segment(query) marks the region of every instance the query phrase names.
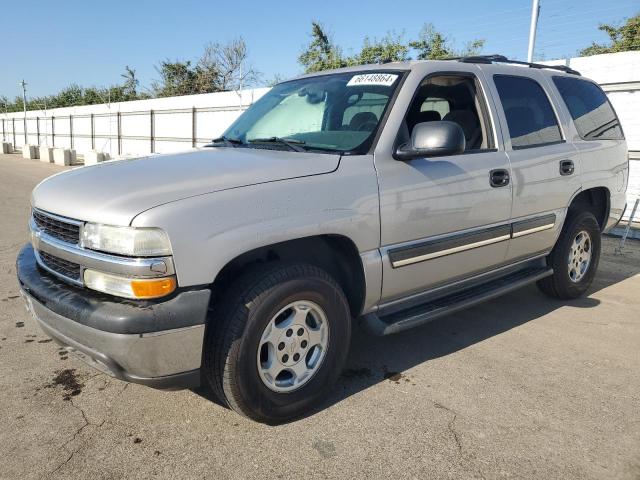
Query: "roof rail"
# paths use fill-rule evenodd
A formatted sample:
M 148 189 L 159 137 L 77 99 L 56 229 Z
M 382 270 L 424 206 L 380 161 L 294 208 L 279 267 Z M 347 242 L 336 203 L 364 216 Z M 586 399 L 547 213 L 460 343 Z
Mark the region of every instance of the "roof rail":
M 502 55 L 495 54 L 493 55 L 483 55 L 469 56 L 450 58 L 450 60 L 456 60 L 465 63 L 474 63 L 485 64 L 500 63 L 513 64 L 527 66 L 531 68 L 546 69 L 551 69 L 561 71 L 563 72 L 580 76 L 581 74 L 577 71 L 567 66 L 561 65 L 547 65 L 538 63 L 534 63 L 515 60 L 511 60 Z

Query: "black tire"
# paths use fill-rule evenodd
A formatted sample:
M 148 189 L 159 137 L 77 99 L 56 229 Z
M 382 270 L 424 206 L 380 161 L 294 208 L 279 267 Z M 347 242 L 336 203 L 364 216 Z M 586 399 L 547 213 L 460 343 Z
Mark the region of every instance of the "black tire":
M 218 306 L 214 307 L 213 316 L 205 337 L 203 371 L 208 382 L 218 397 L 225 400 L 229 407 L 239 413 L 256 421 L 271 424 L 279 424 L 298 418 L 311 411 L 329 391 L 341 372 L 349 349 L 351 330 L 351 316 L 345 295 L 335 280 L 323 270 L 311 265 L 277 263 L 250 270 L 231 286 Z M 267 324 L 282 308 L 298 300 L 313 301 L 325 311 L 329 328 L 329 343 L 322 362 L 309 381 L 296 390 L 284 393 L 271 390 L 261 380 L 256 363 L 260 339 Z
M 582 212 L 570 212 L 555 246 L 547 260 L 549 266 L 553 268 L 554 274 L 541 280 L 537 284 L 541 291 L 550 296 L 560 299 L 572 299 L 582 296 L 590 286 L 595 276 L 599 263 L 601 247 L 601 234 L 598 222 L 591 212 L 584 211 Z M 570 279 L 568 259 L 574 239 L 582 231 L 588 232 L 591 240 L 591 257 L 589 265 L 583 277 L 577 282 Z

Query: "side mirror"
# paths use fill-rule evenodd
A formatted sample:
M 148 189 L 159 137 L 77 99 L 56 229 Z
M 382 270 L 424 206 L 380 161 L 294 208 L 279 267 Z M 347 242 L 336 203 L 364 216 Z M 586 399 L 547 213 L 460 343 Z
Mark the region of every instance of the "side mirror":
M 457 123 L 448 121 L 431 121 L 416 124 L 413 129 L 410 142 L 400 145 L 395 152 L 394 157 L 399 160 L 409 160 L 417 158 L 442 156 L 459 154 L 464 152 L 465 148 L 465 138 L 463 130 Z

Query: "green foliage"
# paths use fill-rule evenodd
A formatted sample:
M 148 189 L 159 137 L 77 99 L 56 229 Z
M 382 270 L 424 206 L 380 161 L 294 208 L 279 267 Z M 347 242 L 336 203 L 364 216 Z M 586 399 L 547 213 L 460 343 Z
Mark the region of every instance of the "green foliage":
M 304 51 L 299 55 L 298 60 L 301 65 L 305 68 L 305 72 L 310 73 L 325 70 L 344 67 L 349 65 L 349 60 L 343 57 L 341 49 L 335 45 L 323 28 L 321 24 L 316 21 L 312 22 L 311 40 Z
M 484 46 L 485 39 L 475 39 L 467 43 L 462 50 L 456 50 L 450 39 L 449 39 L 442 33 L 436 30 L 432 23 L 428 23 L 423 26 L 417 40 L 409 42 L 409 46 L 416 51 L 418 60 L 432 60 L 443 59 L 462 56 L 475 55 L 479 54 Z
M 246 45 L 241 37 L 226 44 L 212 43 L 205 46 L 203 53 L 194 65 L 189 61 L 163 61 L 157 69 L 161 79 L 152 84 L 152 90 L 157 97 L 161 97 L 209 93 L 239 89 L 257 82 L 260 75 L 250 66 L 246 64 L 248 53 Z
M 384 63 L 396 61 L 404 61 L 408 59 L 409 47 L 403 43 L 402 35 L 396 35 L 389 32 L 383 39 L 379 40 L 370 41 L 368 37 L 365 37 L 362 49 L 358 55 L 350 59 L 349 64 L 363 64 Z
M 123 88 L 125 95 L 133 99 L 137 99 L 137 90 L 139 85 L 139 81 L 136 76 L 136 71 L 127 65 L 125 68 L 125 73 L 120 76 L 125 79 L 124 80 Z
M 640 50 L 640 13 L 633 17 L 628 18 L 624 25 L 617 27 L 606 24 L 601 24 L 598 29 L 605 32 L 610 37 L 610 43 L 607 45 L 594 43 L 578 52 L 580 56 L 589 56 L 598 54 L 611 53 L 636 50 Z
M 152 89 L 157 97 L 166 97 L 182 95 L 187 95 L 196 93 L 196 81 L 197 75 L 194 68 L 191 68 L 191 61 L 173 61 L 166 60 L 161 62 L 159 67 L 156 68 L 160 76 L 160 80 L 152 85 Z
M 298 61 L 308 73 L 354 65 L 371 64 L 410 60 L 410 53 L 414 51 L 418 60 L 448 58 L 456 56 L 475 55 L 480 53 L 485 43 L 484 39 L 476 39 L 466 44 L 463 49 L 457 50 L 451 41 L 442 33 L 436 30 L 432 24 L 425 24 L 420 33 L 418 39 L 405 43 L 401 35 L 390 33 L 380 40 L 365 38 L 360 52 L 352 56 L 344 56 L 340 47 L 335 44 L 319 23 L 312 21 L 311 40 L 299 56 Z

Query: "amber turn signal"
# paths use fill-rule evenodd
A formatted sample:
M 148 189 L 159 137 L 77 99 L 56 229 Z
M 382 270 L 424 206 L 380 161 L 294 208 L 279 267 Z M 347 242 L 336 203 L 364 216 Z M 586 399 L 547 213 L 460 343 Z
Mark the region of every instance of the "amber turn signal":
M 135 297 L 141 299 L 147 299 L 165 296 L 173 292 L 176 288 L 176 281 L 174 277 L 165 277 L 167 278 L 155 279 L 137 279 L 131 280 L 131 288 Z

